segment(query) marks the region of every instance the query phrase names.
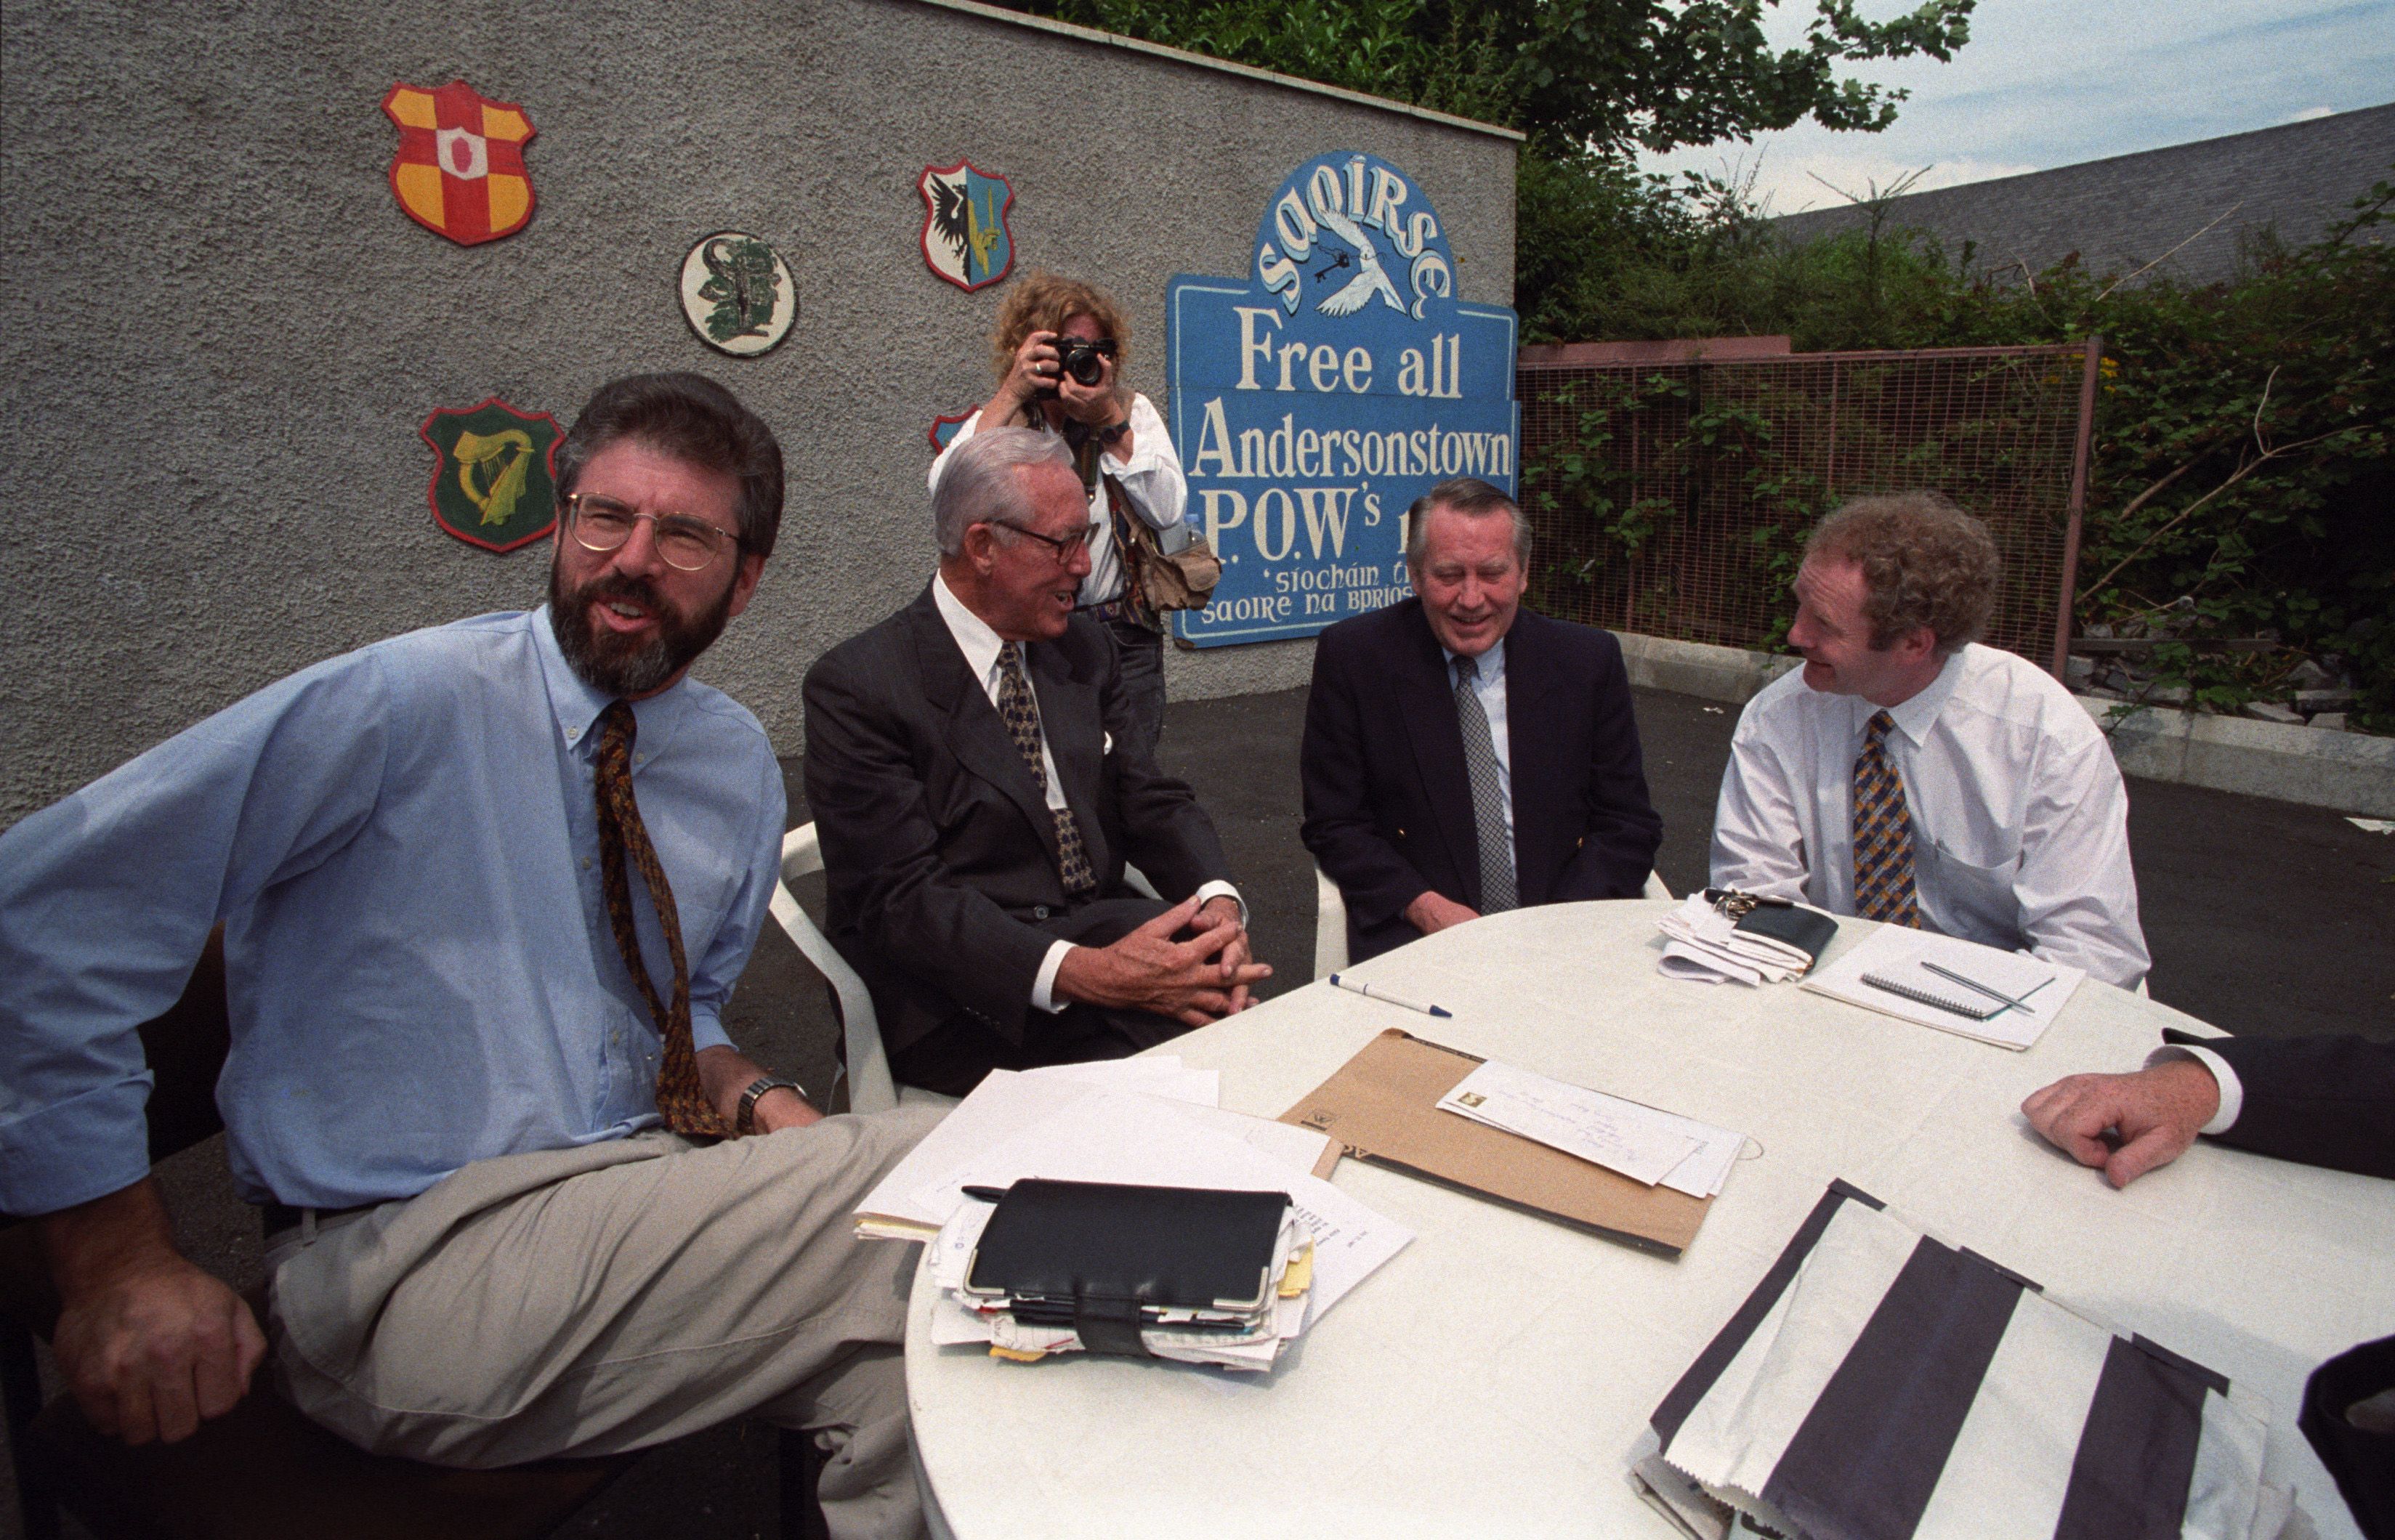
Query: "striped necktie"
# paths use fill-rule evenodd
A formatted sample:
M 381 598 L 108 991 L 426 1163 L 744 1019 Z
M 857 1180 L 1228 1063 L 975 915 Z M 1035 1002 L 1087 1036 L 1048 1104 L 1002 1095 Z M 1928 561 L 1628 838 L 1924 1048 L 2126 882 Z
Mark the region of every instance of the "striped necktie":
M 1474 684 L 1479 674 L 1475 656 L 1458 655 L 1454 660 L 1456 675 L 1455 700 L 1473 799 L 1480 867 L 1482 900 L 1477 908 L 1482 915 L 1493 914 L 1518 908 L 1515 871 L 1505 818 L 1503 771 L 1496 757 L 1490 725 Z
M 1000 688 L 997 705 L 1002 721 L 1044 799 L 1048 787 L 1038 704 L 1023 671 L 1015 644 L 1004 643 L 999 653 Z M 1095 891 L 1096 882 L 1075 816 L 1069 807 L 1052 809 L 1059 850 L 1059 875 L 1067 895 L 1078 899 Z
M 637 727 L 630 704 L 618 699 L 601 713 L 602 739 L 595 757 L 595 795 L 604 904 L 619 953 L 661 1035 L 662 1058 L 656 1091 L 657 1108 L 669 1130 L 681 1134 L 729 1136 L 735 1132 L 707 1099 L 696 1067 L 691 1020 L 689 971 L 675 900 L 639 811 L 629 764 Z M 635 931 L 626 860 L 628 853 L 640 873 L 667 941 L 674 972 L 670 1005 L 661 1002 L 644 963 Z
M 1903 786 L 1886 748 L 1885 737 L 1894 724 L 1889 713 L 1882 709 L 1869 720 L 1864 746 L 1854 766 L 1852 817 L 1856 914 L 1861 917 L 1918 928 L 1912 833 Z

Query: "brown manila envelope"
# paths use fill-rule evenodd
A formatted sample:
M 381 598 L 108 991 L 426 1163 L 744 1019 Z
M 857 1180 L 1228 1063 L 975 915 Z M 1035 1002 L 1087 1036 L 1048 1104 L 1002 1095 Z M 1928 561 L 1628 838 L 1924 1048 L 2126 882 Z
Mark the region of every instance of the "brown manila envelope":
M 1437 1110 L 1436 1103 L 1484 1060 L 1391 1028 L 1371 1040 L 1331 1076 L 1282 1115 L 1279 1121 L 1328 1133 L 1350 1155 L 1452 1186 L 1674 1258 L 1694 1239 L 1711 1204 L 1660 1184 L 1651 1187 L 1544 1144 Z

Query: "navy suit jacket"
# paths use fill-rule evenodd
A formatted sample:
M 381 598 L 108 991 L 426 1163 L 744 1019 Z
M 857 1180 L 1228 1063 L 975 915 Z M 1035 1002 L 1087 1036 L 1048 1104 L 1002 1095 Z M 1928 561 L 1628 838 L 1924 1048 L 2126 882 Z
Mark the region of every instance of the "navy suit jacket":
M 2395 1179 L 2395 1045 L 2353 1035 L 2206 1038 L 2166 1029 L 2165 1041 L 2199 1046 L 2220 1056 L 2235 1072 L 2243 1092 L 2238 1122 L 2215 1139 L 2220 1144 L 2266 1155 Z
M 1351 958 L 1358 961 L 1418 938 L 1403 909 L 1426 889 L 1478 909 L 1481 902 L 1478 843 L 1470 786 L 1448 665 L 1417 598 L 1329 627 L 1318 637 L 1301 761 L 1305 813 L 1301 837 L 1344 897 Z M 1518 900 L 1524 905 L 1638 895 L 1651 866 L 1662 826 L 1649 801 L 1629 686 L 1618 639 L 1605 631 L 1549 618 L 1520 610 L 1505 639 L 1505 684 Z

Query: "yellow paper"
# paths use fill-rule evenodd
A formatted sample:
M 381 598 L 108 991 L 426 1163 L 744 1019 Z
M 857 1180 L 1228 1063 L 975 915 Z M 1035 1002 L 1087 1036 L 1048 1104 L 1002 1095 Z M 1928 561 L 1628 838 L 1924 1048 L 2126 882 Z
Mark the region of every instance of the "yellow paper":
M 1310 1241 L 1301 1253 L 1291 1259 L 1285 1270 L 1278 1287 L 1278 1296 L 1284 1298 L 1296 1297 L 1305 1293 L 1310 1286 L 1314 1261 L 1314 1244 Z

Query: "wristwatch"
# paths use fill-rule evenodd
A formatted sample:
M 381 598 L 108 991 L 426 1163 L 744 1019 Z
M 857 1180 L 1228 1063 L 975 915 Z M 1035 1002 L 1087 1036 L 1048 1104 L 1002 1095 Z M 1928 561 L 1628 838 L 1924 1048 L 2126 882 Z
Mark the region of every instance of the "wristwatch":
M 734 1131 L 737 1136 L 746 1136 L 754 1132 L 754 1110 L 759 1099 L 775 1089 L 787 1088 L 796 1093 L 802 1100 L 806 1099 L 806 1092 L 801 1084 L 793 1079 L 766 1075 L 756 1080 L 742 1092 L 737 1106 Z
M 1131 430 L 1131 424 L 1127 417 L 1110 426 L 1096 429 L 1093 436 L 1103 444 L 1111 445 Z

